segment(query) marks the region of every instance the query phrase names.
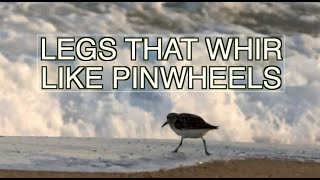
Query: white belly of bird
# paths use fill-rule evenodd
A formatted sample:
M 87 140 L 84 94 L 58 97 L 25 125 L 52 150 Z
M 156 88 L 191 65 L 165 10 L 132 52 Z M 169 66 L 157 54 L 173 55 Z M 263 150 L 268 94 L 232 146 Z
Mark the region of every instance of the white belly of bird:
M 173 128 L 173 131 L 178 135 L 184 138 L 199 138 L 204 136 L 209 130 L 207 129 L 185 129 L 181 130 Z

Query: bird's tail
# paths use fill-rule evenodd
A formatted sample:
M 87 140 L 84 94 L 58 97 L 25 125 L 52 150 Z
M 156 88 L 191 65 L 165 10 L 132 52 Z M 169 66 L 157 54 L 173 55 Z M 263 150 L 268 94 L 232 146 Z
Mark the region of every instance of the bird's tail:
M 219 129 L 219 126 L 213 126 L 210 128 L 215 129 Z

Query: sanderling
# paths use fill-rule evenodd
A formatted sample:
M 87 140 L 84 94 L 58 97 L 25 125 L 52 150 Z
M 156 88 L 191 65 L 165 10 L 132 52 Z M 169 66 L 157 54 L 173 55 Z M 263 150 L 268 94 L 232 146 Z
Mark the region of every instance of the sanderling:
M 167 121 L 161 126 L 163 127 L 167 124 L 169 124 L 172 129 L 177 135 L 181 136 L 181 140 L 179 146 L 172 152 L 177 152 L 180 147 L 182 144 L 184 138 L 200 138 L 202 139 L 204 144 L 205 152 L 208 155 L 210 155 L 207 150 L 206 143 L 205 139 L 203 137 L 207 132 L 214 129 L 218 129 L 218 126 L 214 126 L 207 123 L 199 116 L 197 115 L 186 113 L 179 113 L 181 114 L 173 113 L 169 113 L 167 116 Z

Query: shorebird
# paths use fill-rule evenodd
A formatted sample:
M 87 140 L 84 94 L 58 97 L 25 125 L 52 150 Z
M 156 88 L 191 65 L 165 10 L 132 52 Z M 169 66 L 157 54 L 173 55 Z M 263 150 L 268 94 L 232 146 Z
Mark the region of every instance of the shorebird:
M 169 124 L 171 128 L 177 135 L 181 136 L 181 140 L 179 146 L 172 152 L 178 152 L 178 150 L 182 144 L 184 138 L 201 138 L 204 144 L 205 151 L 206 155 L 210 155 L 210 154 L 207 150 L 205 138 L 204 140 L 203 136 L 209 131 L 214 129 L 218 129 L 218 126 L 214 126 L 207 123 L 199 116 L 194 114 L 184 113 L 179 113 L 181 114 L 175 113 L 169 113 L 167 116 L 167 121 L 161 126 L 163 127 L 168 124 Z

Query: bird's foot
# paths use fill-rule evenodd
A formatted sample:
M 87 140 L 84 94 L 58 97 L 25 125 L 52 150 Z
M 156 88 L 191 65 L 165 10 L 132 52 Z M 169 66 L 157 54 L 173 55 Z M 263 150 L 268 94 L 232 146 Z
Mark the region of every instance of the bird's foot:
M 171 152 L 173 153 L 177 153 L 179 151 L 175 150 L 173 151 Z
M 208 152 L 204 152 L 206 153 L 206 155 L 210 156 L 208 155 L 212 155 Z

